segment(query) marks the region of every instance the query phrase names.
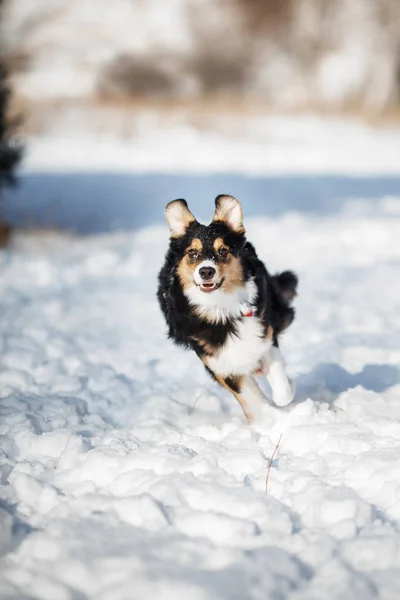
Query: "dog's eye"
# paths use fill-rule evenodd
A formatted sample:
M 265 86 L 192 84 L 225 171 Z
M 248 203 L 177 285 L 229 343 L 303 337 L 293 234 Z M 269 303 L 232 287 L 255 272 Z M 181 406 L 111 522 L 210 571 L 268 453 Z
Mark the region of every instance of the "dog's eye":
M 218 252 L 219 256 L 222 258 L 226 258 L 228 256 L 229 252 L 227 248 L 223 247 L 221 247 Z
M 192 259 L 196 259 L 198 256 L 198 251 L 194 249 L 190 249 L 188 252 L 189 257 Z

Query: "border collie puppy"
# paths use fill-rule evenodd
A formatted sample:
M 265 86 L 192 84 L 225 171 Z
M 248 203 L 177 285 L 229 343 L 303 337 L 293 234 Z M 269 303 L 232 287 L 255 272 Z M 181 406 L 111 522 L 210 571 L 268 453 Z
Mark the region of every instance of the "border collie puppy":
M 286 374 L 278 342 L 279 336 L 294 320 L 294 311 L 290 304 L 296 294 L 297 277 L 290 271 L 271 276 L 257 255 L 251 243 L 246 240 L 241 204 L 232 196 L 220 195 L 215 200 L 216 209 L 212 222 L 208 226 L 198 223 L 183 199 L 169 202 L 165 212 L 171 235 L 165 263 L 159 275 L 158 299 L 169 329 L 169 337 L 177 344 L 193 350 L 203 362 L 208 372 L 237 398 L 250 422 L 257 416 L 261 402 L 267 400 L 255 380 L 255 376 L 265 375 L 272 390 L 272 399 L 277 406 L 285 406 L 292 401 L 294 394 L 292 385 Z

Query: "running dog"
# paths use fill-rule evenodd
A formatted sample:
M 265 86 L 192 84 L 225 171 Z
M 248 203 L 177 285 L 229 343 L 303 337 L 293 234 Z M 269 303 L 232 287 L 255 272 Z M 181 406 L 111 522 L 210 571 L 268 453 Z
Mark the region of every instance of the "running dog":
M 212 221 L 208 226 L 198 223 L 184 199 L 174 200 L 167 205 L 165 212 L 170 231 L 170 242 L 164 265 L 159 274 L 158 300 L 167 324 L 170 338 L 177 344 L 194 351 L 215 380 L 234 395 L 241 405 L 249 423 L 257 416 L 261 402 L 268 400 L 256 382 L 255 376 L 265 375 L 272 390 L 272 401 L 279 406 L 285 406 L 293 400 L 294 390 L 291 382 L 287 376 L 279 346 L 279 336 L 292 322 L 295 314 L 291 304 L 296 292 L 298 280 L 294 273 L 287 271 L 271 276 L 250 242 L 246 241 L 241 203 L 232 196 L 220 195 L 215 200 L 215 213 Z

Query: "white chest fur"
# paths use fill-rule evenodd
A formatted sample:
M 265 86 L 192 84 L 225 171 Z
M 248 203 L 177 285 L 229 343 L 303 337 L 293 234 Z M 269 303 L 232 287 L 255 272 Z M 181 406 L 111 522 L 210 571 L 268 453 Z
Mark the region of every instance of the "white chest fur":
M 261 359 L 271 346 L 271 342 L 265 338 L 264 328 L 257 317 L 241 317 L 243 310 L 252 306 L 257 296 L 258 291 L 254 280 L 250 279 L 243 288 L 237 288 L 234 292 L 228 293 L 218 289 L 210 294 L 205 294 L 195 285 L 186 293 L 190 303 L 196 307 L 198 314 L 216 323 L 223 323 L 230 319 L 235 319 L 237 326 L 235 334 L 230 334 L 222 347 L 211 357 L 207 357 L 207 365 L 217 375 L 222 376 L 251 374 L 259 365 Z
M 264 330 L 262 325 L 257 317 L 244 317 L 237 322 L 237 333 L 229 335 L 224 345 L 222 346 L 217 355 L 208 358 L 207 363 L 210 369 L 216 374 L 222 376 L 251 374 L 257 368 L 262 357 L 271 346 L 271 341 L 264 338 Z

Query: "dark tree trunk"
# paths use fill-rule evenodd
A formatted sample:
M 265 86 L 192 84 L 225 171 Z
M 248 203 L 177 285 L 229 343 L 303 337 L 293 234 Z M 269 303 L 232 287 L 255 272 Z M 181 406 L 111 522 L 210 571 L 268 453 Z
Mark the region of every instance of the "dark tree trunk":
M 14 132 L 14 124 L 8 119 L 8 110 L 9 90 L 6 81 L 6 71 L 0 61 L 0 194 L 5 186 L 14 184 L 16 180 L 15 175 L 15 170 L 21 158 L 22 152 L 22 147 L 16 141 L 13 136 Z
M 6 71 L 0 60 L 0 247 L 4 247 L 7 243 L 9 239 L 11 231 L 10 225 L 6 223 L 2 214 L 2 199 L 4 187 L 16 184 L 16 177 L 15 172 L 22 155 L 22 146 L 15 140 L 15 122 L 10 121 L 8 113 L 9 91 L 7 84 Z

